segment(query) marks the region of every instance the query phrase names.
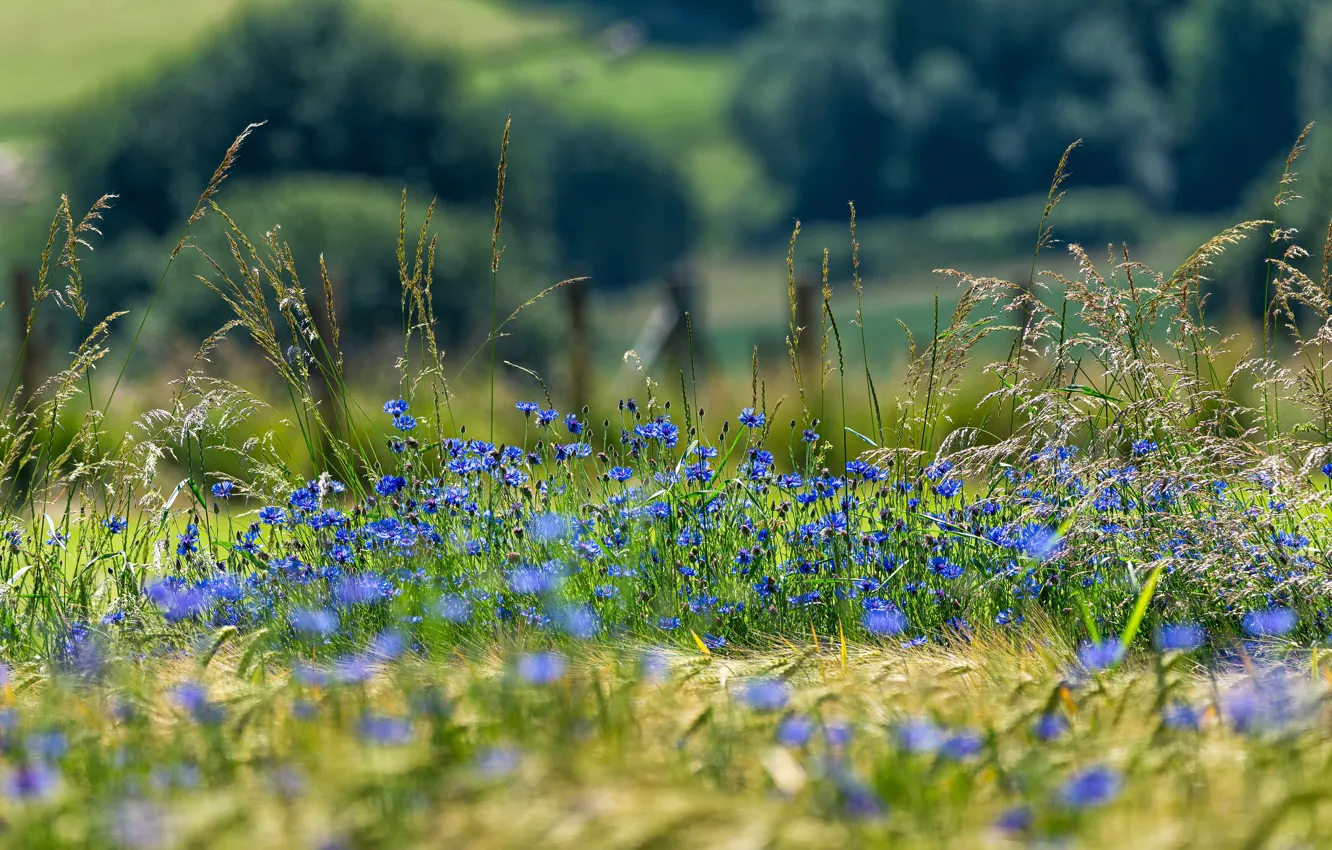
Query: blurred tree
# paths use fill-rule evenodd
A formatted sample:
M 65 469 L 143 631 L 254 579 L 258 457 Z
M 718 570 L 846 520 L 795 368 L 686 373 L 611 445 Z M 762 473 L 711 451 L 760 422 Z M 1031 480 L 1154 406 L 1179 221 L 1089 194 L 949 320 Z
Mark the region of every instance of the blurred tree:
M 1302 45 L 1311 10 L 1310 0 L 1190 0 L 1175 27 L 1172 57 L 1177 128 L 1176 161 L 1179 208 L 1191 210 L 1213 210 L 1234 205 L 1250 182 L 1276 157 L 1285 155 L 1301 127 L 1299 71 L 1302 55 L 1309 62 Z
M 585 269 L 593 276 L 592 285 L 604 288 L 621 288 L 653 278 L 687 253 L 696 231 L 691 206 L 676 173 L 645 147 L 598 125 L 570 125 L 553 137 L 550 147 L 551 194 L 550 223 L 566 269 Z
M 889 57 L 884 54 L 892 21 L 888 4 L 866 0 L 795 0 L 777 5 L 773 18 L 749 46 L 732 110 L 736 133 L 761 159 L 771 177 L 793 190 L 793 213 L 806 218 L 840 218 L 848 214 L 847 203 L 853 199 L 864 216 L 890 211 L 892 195 L 883 184 L 884 163 L 891 162 L 901 145 L 900 117 L 901 82 Z
M 314 174 L 360 176 L 416 187 L 487 218 L 492 216 L 502 111 L 463 100 L 450 62 L 421 52 L 340 0 L 312 0 L 251 9 L 203 47 L 153 75 L 70 112 L 57 129 L 55 152 L 79 204 L 108 191 L 121 196 L 105 221 L 109 252 L 128 251 L 123 263 L 105 255 L 87 273 L 104 269 L 106 298 L 122 304 L 127 291 L 145 290 L 158 274 L 137 257 L 160 236 L 177 233 L 234 135 L 254 120 L 269 122 L 249 138 L 233 171 L 233 180 L 254 183 L 300 172 L 307 175 L 290 201 L 274 194 L 256 194 L 295 222 L 276 217 L 265 223 L 302 227 L 301 244 L 360 244 L 353 234 L 358 226 L 379 233 L 360 210 L 319 210 L 324 203 L 359 204 L 388 216 L 385 225 L 396 228 L 397 213 L 368 193 L 342 188 L 321 196 Z M 692 202 L 660 154 L 618 130 L 571 121 L 529 102 L 516 109 L 510 179 L 505 198 L 506 244 L 517 237 L 543 243 L 552 235 L 556 249 L 532 252 L 546 259 L 546 278 L 584 272 L 609 285 L 624 285 L 657 275 L 691 247 Z M 392 318 L 366 305 L 384 303 L 396 308 L 396 282 L 377 267 L 355 276 L 367 302 L 350 314 L 368 327 Z M 475 318 L 465 310 L 442 310 L 440 315 L 461 321 Z M 475 233 L 478 246 L 490 251 L 489 230 Z M 466 276 L 443 275 L 447 285 L 461 285 Z
M 180 225 L 233 137 L 250 122 L 266 120 L 266 126 L 249 140 L 234 173 L 240 177 L 303 170 L 389 176 L 432 187 L 448 200 L 480 200 L 493 190 L 493 145 L 488 138 L 483 151 L 457 114 L 454 71 L 446 61 L 412 51 L 395 37 L 337 0 L 321 0 L 251 9 L 200 49 L 152 77 L 72 111 L 56 131 L 56 160 L 65 167 L 78 197 L 94 198 L 106 190 L 120 193 L 116 214 L 108 219 L 108 236 L 118 227 L 143 226 L 160 233 Z
M 533 0 L 539 2 L 583 6 L 597 23 L 605 24 L 617 19 L 630 19 L 639 22 L 646 28 L 648 37 L 657 40 L 690 44 L 726 42 L 741 34 L 761 20 L 765 0 Z
M 995 0 L 938 0 L 932 3 L 884 2 L 877 0 L 782 0 L 773 7 L 773 19 L 753 42 L 734 108 L 738 131 L 760 155 L 772 176 L 795 189 L 795 214 L 810 217 L 843 216 L 847 199 L 855 199 L 865 212 L 918 213 L 941 205 L 982 201 L 1043 190 L 1063 148 L 1077 137 L 1086 141 L 1073 166 L 1081 183 L 1095 185 L 1133 184 L 1150 195 L 1164 196 L 1170 185 L 1166 104 L 1152 85 L 1149 65 L 1121 19 L 1111 12 L 1073 0 L 1032 0 L 1017 11 L 1012 3 Z

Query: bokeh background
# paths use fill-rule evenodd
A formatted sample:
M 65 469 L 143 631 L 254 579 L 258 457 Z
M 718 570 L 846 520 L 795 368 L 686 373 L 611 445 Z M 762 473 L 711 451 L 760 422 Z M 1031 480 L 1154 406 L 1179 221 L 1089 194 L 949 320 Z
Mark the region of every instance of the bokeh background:
M 1280 169 L 1302 127 L 1332 108 L 1332 4 L 1311 0 L 429 0 L 238 2 L 226 0 L 5 0 L 0 3 L 0 273 L 12 307 L 22 281 L 32 281 L 59 194 L 67 192 L 77 213 L 105 192 L 118 194 L 84 270 L 91 315 L 144 307 L 195 201 L 228 144 L 249 122 L 267 121 L 250 139 L 219 201 L 242 226 L 259 234 L 279 224 L 315 294 L 320 253 L 332 278 L 352 374 L 365 383 L 389 379 L 401 331 L 396 250 L 401 192 L 407 189 L 409 230 L 438 197 L 436 301 L 443 341 L 459 370 L 486 336 L 490 320 L 490 238 L 499 144 L 506 116 L 513 116 L 500 287 L 501 314 L 563 277 L 590 276 L 585 293 L 555 293 L 525 313 L 501 342 L 501 357 L 536 368 L 560 394 L 625 393 L 636 378 L 620 356 L 632 347 L 670 374 L 685 355 L 678 314 L 690 310 L 695 371 L 746 381 L 754 349 L 775 369 L 786 363 L 787 246 L 795 219 L 804 223 L 794 262 L 801 282 L 817 281 L 826 247 L 836 308 L 854 312 L 848 201 L 857 203 L 867 345 L 877 368 L 891 371 L 906 354 L 898 322 L 928 334 L 938 292 L 944 310 L 955 291 L 931 270 L 947 266 L 1026 279 L 1050 177 L 1066 145 L 1081 138 L 1054 222 L 1058 238 L 1091 246 L 1126 243 L 1140 259 L 1169 270 L 1212 232 L 1239 219 L 1270 217 Z M 182 366 L 202 338 L 228 318 L 223 303 L 192 277 L 208 269 L 189 251 L 172 268 L 130 376 L 151 385 Z M 1283 225 L 1300 227 L 1317 262 L 1332 203 L 1332 144 L 1315 129 L 1300 165 L 1299 201 L 1283 209 Z M 1233 254 L 1210 283 L 1212 314 L 1241 327 L 1261 313 L 1263 239 Z M 76 344 L 78 325 L 50 310 L 41 337 L 53 363 Z M 212 255 L 226 255 L 220 219 L 212 215 L 194 227 L 193 242 Z M 0 311 L 0 356 L 12 358 L 18 316 Z M 217 354 L 242 372 L 253 357 L 240 343 Z M 593 375 L 576 385 L 578 343 Z M 1039 265 L 1067 265 L 1057 245 Z

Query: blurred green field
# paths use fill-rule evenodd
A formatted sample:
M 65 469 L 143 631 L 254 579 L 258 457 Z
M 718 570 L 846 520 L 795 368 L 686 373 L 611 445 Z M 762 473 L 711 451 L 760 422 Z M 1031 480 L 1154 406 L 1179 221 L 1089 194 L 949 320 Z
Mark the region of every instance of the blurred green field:
M 766 184 L 755 161 L 727 132 L 724 113 L 732 91 L 736 58 L 721 51 L 645 48 L 624 56 L 605 51 L 596 32 L 587 32 L 574 17 L 545 9 L 520 8 L 500 0 L 405 0 L 364 3 L 414 41 L 448 51 L 460 60 L 471 93 L 503 100 L 506 93 L 533 95 L 593 120 L 609 121 L 641 135 L 667 153 L 682 170 L 711 220 L 741 221 L 751 226 L 771 214 L 775 190 Z M 55 112 L 126 79 L 150 73 L 166 59 L 186 52 L 243 4 L 243 0 L 125 0 L 90 5 L 68 0 L 41 3 L 20 0 L 0 5 L 0 141 L 26 148 L 39 144 L 47 121 Z M 715 242 L 732 235 L 709 230 Z

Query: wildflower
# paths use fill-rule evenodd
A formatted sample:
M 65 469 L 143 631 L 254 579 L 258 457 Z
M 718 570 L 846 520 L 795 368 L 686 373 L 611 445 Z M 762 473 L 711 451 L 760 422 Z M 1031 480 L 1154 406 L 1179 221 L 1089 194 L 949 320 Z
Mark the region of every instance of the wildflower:
M 274 506 L 268 506 L 260 509 L 258 513 L 258 517 L 263 524 L 272 526 L 285 524 L 287 516 L 285 510 L 280 507 Z
M 68 540 L 67 534 L 58 529 L 53 529 L 45 541 L 46 545 L 64 548 Z
M 760 711 L 773 712 L 782 710 L 786 705 L 789 699 L 789 687 L 782 679 L 764 678 L 751 681 L 743 688 L 740 694 L 740 700 L 753 709 Z
M 1003 812 L 995 823 L 996 828 L 1004 832 L 1015 833 L 1026 832 L 1032 826 L 1033 814 L 1030 808 L 1024 805 L 1020 805 L 1008 809 Z
M 559 625 L 562 631 L 578 640 L 588 640 L 595 636 L 601 629 L 601 622 L 596 613 L 589 607 L 585 605 L 571 605 L 559 611 L 557 617 Z
M 558 411 L 552 408 L 548 410 L 537 410 L 537 426 L 544 428 L 551 424 L 558 416 Z
M 983 741 L 979 734 L 970 730 L 965 730 L 953 734 L 946 739 L 940 748 L 939 752 L 942 757 L 954 761 L 964 761 L 972 758 L 980 753 L 983 748 Z
M 944 478 L 954 468 L 954 464 L 950 461 L 946 460 L 940 460 L 929 465 L 925 470 L 925 477 L 932 482 L 937 482 Z
M 409 408 L 408 402 L 400 398 L 395 400 L 386 401 L 383 406 L 383 412 L 391 416 L 396 417 L 403 415 Z
M 1159 449 L 1158 443 L 1147 439 L 1139 439 L 1132 444 L 1133 455 L 1140 457 L 1154 452 Z
M 616 482 L 622 483 L 626 481 L 634 475 L 633 470 L 624 467 L 616 466 L 611 468 L 608 472 L 609 477 Z
M 113 514 L 104 520 L 103 524 L 110 534 L 114 535 L 118 535 L 123 533 L 127 530 L 128 522 L 126 518 L 122 516 Z
M 1252 637 L 1278 637 L 1284 635 L 1293 630 L 1297 623 L 1297 617 L 1293 609 L 1282 607 L 1274 607 L 1270 609 L 1250 612 L 1243 617 L 1241 625 L 1245 633 Z
M 234 483 L 230 481 L 221 481 L 212 485 L 211 492 L 214 497 L 219 499 L 226 500 L 230 498 L 234 489 Z
M 294 511 L 309 513 L 319 510 L 319 495 L 317 489 L 306 486 L 294 490 L 289 497 L 289 505 Z
M 406 479 L 400 476 L 390 475 L 384 475 L 374 486 L 375 492 L 382 497 L 386 497 L 391 496 L 399 492 L 406 487 Z
M 657 619 L 657 627 L 666 631 L 672 631 L 681 627 L 681 619 L 678 617 L 670 617 L 664 616 Z
M 748 407 L 742 409 L 739 418 L 741 425 L 751 429 L 762 428 L 766 420 L 766 414 L 761 412 L 756 412 L 754 408 Z
M 515 408 L 519 411 L 523 413 L 525 417 L 529 417 L 533 413 L 539 411 L 539 405 L 534 402 L 520 401 L 515 404 Z
M 3 787 L 6 796 L 15 799 L 42 799 L 51 796 L 55 791 L 59 783 L 59 776 L 55 769 L 40 761 L 17 764 L 5 777 Z
M 864 623 L 868 631 L 877 635 L 894 635 L 903 632 L 907 627 L 907 621 L 905 616 L 901 611 L 894 608 L 889 610 L 868 611 L 865 616 Z
M 404 413 L 393 418 L 393 427 L 400 431 L 409 432 L 417 427 L 417 420 L 409 414 Z
M 359 736 L 364 740 L 371 743 L 390 745 L 399 745 L 406 744 L 412 737 L 412 722 L 406 718 L 372 714 L 363 718 L 358 728 Z
M 1156 642 L 1159 650 L 1163 652 L 1176 651 L 1182 651 L 1187 652 L 1195 650 L 1202 646 L 1206 638 L 1204 629 L 1196 624 L 1186 623 L 1166 624 L 1159 629 Z
M 195 523 L 188 523 L 185 532 L 178 536 L 177 554 L 182 557 L 187 556 L 196 552 L 199 537 L 198 528 Z
M 335 598 L 344 605 L 368 604 L 376 602 L 383 598 L 384 592 L 381 580 L 372 574 L 345 575 L 336 585 L 334 592 Z
M 1103 640 L 1094 642 L 1085 642 L 1078 652 L 1079 661 L 1089 672 L 1095 672 L 1107 669 L 1114 666 L 1123 658 L 1124 650 L 1123 644 L 1116 640 Z
M 333 612 L 323 609 L 297 609 L 292 615 L 290 621 L 294 629 L 305 634 L 324 636 L 328 635 L 336 631 L 338 624 L 337 616 Z
M 938 726 L 928 719 L 909 719 L 898 728 L 897 735 L 899 746 L 908 753 L 923 754 L 935 753 L 943 744 L 945 739 L 944 734 Z
M 577 416 L 571 413 L 566 416 L 564 422 L 566 428 L 570 434 L 576 436 L 581 434 L 584 430 L 584 423 L 579 420 Z
M 567 667 L 567 662 L 563 655 L 553 652 L 541 652 L 522 655 L 518 660 L 517 671 L 522 679 L 530 684 L 543 685 L 551 684 L 564 677 Z
M 815 722 L 806 715 L 794 714 L 783 718 L 777 727 L 776 736 L 778 742 L 784 746 L 796 748 L 805 746 L 812 737 L 815 726 Z
M 939 496 L 946 499 L 950 499 L 960 495 L 963 489 L 963 483 L 960 479 L 952 478 L 948 478 L 935 485 L 932 489 Z
M 802 442 L 809 444 L 817 443 L 820 435 L 812 429 L 807 428 L 803 430 L 801 438 Z
M 186 683 L 176 688 L 173 694 L 175 702 L 191 716 L 197 722 L 211 725 L 220 722 L 222 718 L 222 708 L 209 700 L 206 689 L 201 685 L 194 683 Z
M 478 755 L 475 766 L 479 774 L 484 778 L 495 779 L 512 774 L 521 764 L 521 753 L 515 748 L 511 746 L 497 746 L 485 750 Z
M 1068 723 L 1062 714 L 1051 712 L 1042 715 L 1034 725 L 1033 731 L 1037 738 L 1043 741 L 1050 741 L 1062 736 L 1068 730 Z
M 1162 724 L 1168 728 L 1180 730 L 1195 730 L 1199 728 L 1202 718 L 1201 713 L 1193 707 L 1183 703 L 1176 702 L 1172 704 L 1163 711 L 1162 718 Z
M 1110 802 L 1119 794 L 1122 783 L 1121 777 L 1117 772 L 1102 766 L 1096 766 L 1073 775 L 1065 784 L 1060 793 L 1061 800 L 1067 805 L 1074 808 L 1092 808 L 1101 806 Z

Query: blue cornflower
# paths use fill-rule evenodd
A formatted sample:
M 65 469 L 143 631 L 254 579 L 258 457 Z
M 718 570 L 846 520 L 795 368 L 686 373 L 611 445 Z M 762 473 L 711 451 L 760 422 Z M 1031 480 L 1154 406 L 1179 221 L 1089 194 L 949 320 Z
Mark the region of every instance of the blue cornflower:
M 706 461 L 700 461 L 686 466 L 684 471 L 686 481 L 708 483 L 714 476 L 714 472 Z
M 409 414 L 404 413 L 393 418 L 393 426 L 398 430 L 405 432 L 411 431 L 417 427 L 417 420 Z
M 539 410 L 539 405 L 534 402 L 520 401 L 515 404 L 515 408 L 524 414 L 525 417 Z
M 540 652 L 521 656 L 518 661 L 517 672 L 522 679 L 529 683 L 539 685 L 548 685 L 561 679 L 565 674 L 567 667 L 567 662 L 564 656 L 554 652 Z
M 668 631 L 672 631 L 678 629 L 681 625 L 681 619 L 678 617 L 670 617 L 664 616 L 658 618 L 657 623 L 658 628 Z
M 756 412 L 754 408 L 748 407 L 742 409 L 739 418 L 741 425 L 753 429 L 761 428 L 764 424 L 766 420 L 766 414 L 761 412 Z
M 1133 455 L 1141 457 L 1156 451 L 1160 448 L 1156 442 L 1146 439 L 1141 439 L 1136 441 L 1132 445 Z
M 122 516 L 113 514 L 105 519 L 103 522 L 104 527 L 113 535 L 117 535 L 125 532 L 128 526 L 128 522 L 126 518 Z
M 1119 773 L 1103 766 L 1096 766 L 1075 774 L 1066 782 L 1061 791 L 1060 796 L 1065 805 L 1076 808 L 1088 808 L 1097 807 L 1111 802 L 1119 793 L 1122 785 L 1122 779 Z
M 1079 660 L 1087 670 L 1094 672 L 1112 667 L 1123 658 L 1124 650 L 1123 644 L 1116 640 L 1103 640 L 1095 642 L 1085 642 L 1079 650 L 1078 655 Z
M 777 728 L 776 735 L 778 743 L 788 747 L 804 747 L 812 737 L 816 725 L 814 720 L 805 715 L 793 714 L 782 719 Z
M 68 540 L 68 535 L 58 529 L 53 529 L 45 541 L 47 545 L 64 548 Z
M 296 631 L 311 635 L 325 636 L 333 633 L 338 628 L 338 618 L 336 614 L 324 609 L 298 609 L 292 613 L 290 620 L 291 624 Z
M 930 558 L 930 569 L 941 577 L 947 580 L 953 580 L 961 577 L 964 572 L 964 568 L 960 565 L 955 563 L 943 556 L 934 556 Z
M 983 740 L 979 734 L 971 730 L 964 730 L 955 733 L 947 738 L 940 748 L 940 755 L 947 759 L 955 761 L 963 761 L 972 758 L 980 753 L 983 748 Z
M 905 752 L 920 754 L 934 753 L 943 745 L 945 738 L 943 731 L 934 723 L 927 719 L 914 718 L 908 720 L 897 729 L 897 737 L 899 745 Z
M 3 786 L 5 794 L 14 799 L 35 799 L 44 798 L 54 793 L 59 782 L 59 774 L 44 762 L 39 760 L 16 765 L 5 777 Z
M 527 482 L 529 477 L 524 471 L 514 468 L 506 469 L 503 475 L 503 480 L 506 485 L 512 487 L 520 487 Z
M 312 512 L 318 510 L 319 504 L 319 498 L 318 491 L 309 487 L 302 487 L 293 491 L 289 497 L 289 504 L 294 510 L 302 512 Z
M 551 424 L 558 416 L 558 411 L 552 408 L 548 410 L 542 410 L 538 409 L 537 414 L 537 423 L 538 427 L 545 427 Z
M 963 491 L 963 482 L 959 479 L 953 478 L 949 478 L 940 482 L 932 488 L 935 493 L 943 498 L 949 499 L 958 496 Z
M 230 498 L 234 489 L 234 483 L 230 481 L 222 481 L 214 484 L 211 489 L 212 495 L 216 498 L 225 500 Z
M 1068 722 L 1062 714 L 1051 712 L 1042 715 L 1035 723 L 1033 730 L 1038 739 L 1044 741 L 1051 741 L 1063 735 L 1068 730 Z
M 871 610 L 866 612 L 864 619 L 864 624 L 867 630 L 876 635 L 894 635 L 903 632 L 907 627 L 907 619 L 901 611 L 895 608 L 884 610 Z
M 402 399 L 397 399 L 384 402 L 383 412 L 391 416 L 396 417 L 400 416 L 405 413 L 409 408 L 408 403 Z
M 594 596 L 599 599 L 611 599 L 619 596 L 619 588 L 613 585 L 599 585 L 594 588 Z
M 177 554 L 183 557 L 197 552 L 197 543 L 199 538 L 197 525 L 194 523 L 188 523 L 186 529 L 186 531 L 178 536 L 178 541 Z
M 282 525 L 286 520 L 286 511 L 280 507 L 274 506 L 267 506 L 259 509 L 258 516 L 260 521 L 266 525 Z
M 406 479 L 400 476 L 388 475 L 384 475 L 374 486 L 375 492 L 382 497 L 388 497 L 402 490 L 406 485 Z
M 789 701 L 789 688 L 784 680 L 772 678 L 763 678 L 751 681 L 743 688 L 739 695 L 742 702 L 755 710 L 773 712 L 783 710 Z
M 576 436 L 581 434 L 584 430 L 584 423 L 579 420 L 577 416 L 571 413 L 565 417 L 564 423 L 569 433 Z
M 401 745 L 410 741 L 413 731 L 411 722 L 408 718 L 379 715 L 368 715 L 361 720 L 358 731 L 361 738 L 367 742 L 388 745 Z
M 1297 623 L 1297 617 L 1293 609 L 1282 607 L 1275 607 L 1266 610 L 1250 612 L 1244 616 L 1241 624 L 1245 633 L 1253 637 L 1272 637 L 1284 635 L 1292 630 Z
M 939 481 L 953 469 L 954 465 L 951 461 L 945 460 L 941 460 L 933 463 L 926 467 L 925 472 L 926 478 L 933 482 Z
M 801 438 L 802 442 L 810 444 L 817 442 L 820 436 L 817 432 L 808 428 L 803 430 Z
M 1205 642 L 1205 631 L 1201 626 L 1190 623 L 1164 624 L 1158 632 L 1156 641 L 1159 649 L 1164 652 L 1173 651 L 1192 651 L 1198 649 Z
M 625 482 L 635 474 L 632 469 L 619 466 L 611 468 L 608 472 L 609 477 L 616 482 Z

